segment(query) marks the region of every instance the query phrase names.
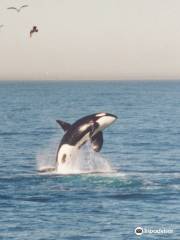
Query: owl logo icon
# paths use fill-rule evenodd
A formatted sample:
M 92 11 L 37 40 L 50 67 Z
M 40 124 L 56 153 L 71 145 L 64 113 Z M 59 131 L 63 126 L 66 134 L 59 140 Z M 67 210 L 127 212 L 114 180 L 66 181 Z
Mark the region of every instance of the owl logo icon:
M 135 234 L 139 236 L 143 234 L 143 228 L 141 227 L 136 227 L 135 230 Z

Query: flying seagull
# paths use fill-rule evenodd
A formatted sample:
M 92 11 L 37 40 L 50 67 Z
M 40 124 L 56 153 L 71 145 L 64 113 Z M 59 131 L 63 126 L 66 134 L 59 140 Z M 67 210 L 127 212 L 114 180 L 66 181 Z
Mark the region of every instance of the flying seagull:
M 18 8 L 14 7 L 9 7 L 6 9 L 11 10 L 15 10 L 19 13 L 23 7 L 24 8 L 28 7 L 28 5 L 22 5 L 22 6 Z
M 30 32 L 30 37 L 32 37 L 33 33 L 38 32 L 37 26 L 33 26 L 32 30 Z

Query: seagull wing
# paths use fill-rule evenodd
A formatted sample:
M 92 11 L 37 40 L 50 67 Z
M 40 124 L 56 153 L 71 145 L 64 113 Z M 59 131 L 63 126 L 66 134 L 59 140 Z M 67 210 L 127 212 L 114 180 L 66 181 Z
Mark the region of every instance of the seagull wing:
M 29 6 L 27 5 L 23 5 L 19 8 L 21 9 Z
M 9 7 L 7 8 L 8 10 L 11 9 L 16 10 L 17 12 L 17 8 L 15 7 Z
M 30 32 L 30 37 L 32 37 L 32 35 L 34 32 L 32 29 Z
M 10 10 L 8 9 L 10 9 L 18 11 L 18 9 L 14 7 L 10 7 L 6 9 Z

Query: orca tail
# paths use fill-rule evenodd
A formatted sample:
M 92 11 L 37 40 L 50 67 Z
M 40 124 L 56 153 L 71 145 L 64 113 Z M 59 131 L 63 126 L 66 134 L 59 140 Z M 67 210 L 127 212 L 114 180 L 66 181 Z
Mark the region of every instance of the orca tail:
M 38 169 L 39 174 L 40 173 L 44 173 L 53 172 L 57 169 L 53 167 L 49 167 L 49 168 Z

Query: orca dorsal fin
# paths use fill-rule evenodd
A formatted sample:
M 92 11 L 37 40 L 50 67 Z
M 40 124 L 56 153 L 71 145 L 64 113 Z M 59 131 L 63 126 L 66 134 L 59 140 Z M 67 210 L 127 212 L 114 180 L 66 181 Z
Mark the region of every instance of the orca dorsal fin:
M 67 131 L 71 126 L 72 125 L 68 123 L 60 120 L 56 120 L 57 123 L 61 126 L 64 131 Z
M 92 146 L 94 151 L 99 152 L 101 150 L 103 143 L 103 134 L 101 131 L 99 132 L 91 138 L 91 140 Z

